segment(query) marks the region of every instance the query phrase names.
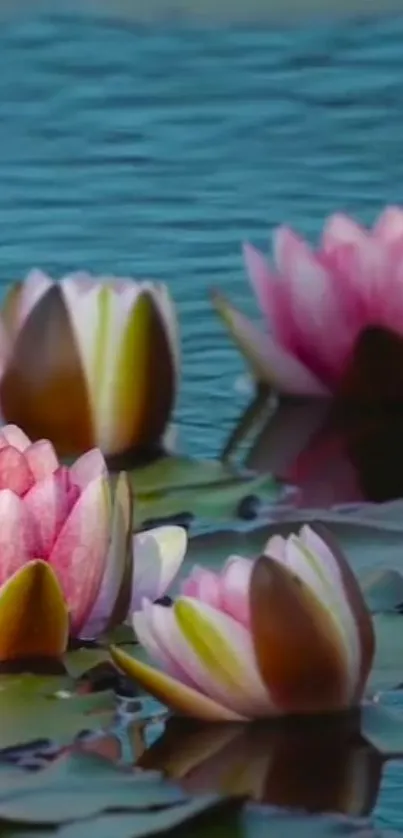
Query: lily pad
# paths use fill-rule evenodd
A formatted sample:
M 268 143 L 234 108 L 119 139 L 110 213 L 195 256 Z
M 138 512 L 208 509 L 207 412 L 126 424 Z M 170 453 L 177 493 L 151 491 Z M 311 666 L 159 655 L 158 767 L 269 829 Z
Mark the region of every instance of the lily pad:
M 197 460 L 189 457 L 179 456 L 168 456 L 157 460 L 148 465 L 134 469 L 130 474 L 136 494 L 147 495 L 186 488 L 195 488 L 208 485 L 221 484 L 234 479 L 237 475 L 236 468 L 216 460 Z
M 376 636 L 376 650 L 374 662 L 368 685 L 370 693 L 375 694 L 388 689 L 393 689 L 403 683 L 403 616 L 399 614 L 378 614 L 373 617 Z
M 135 505 L 134 522 L 137 527 L 148 521 L 157 521 L 185 516 L 211 521 L 226 520 L 245 517 L 254 516 L 260 504 L 266 504 L 277 499 L 279 490 L 270 475 L 257 475 L 249 470 L 242 470 L 215 460 L 200 461 L 184 457 L 165 457 L 145 467 L 135 469 L 130 473 L 137 501 Z
M 72 693 L 72 682 L 68 679 L 62 679 L 50 676 L 41 678 L 31 675 L 23 675 L 17 677 L 5 676 L 0 681 L 0 717 L 2 721 L 0 728 L 0 749 L 13 747 L 40 739 L 51 739 L 60 744 L 70 743 L 81 731 L 103 729 L 110 724 L 114 716 L 115 700 L 113 692 L 107 691 L 83 695 Z
M 263 807 L 250 807 L 243 816 L 243 838 L 296 838 L 345 838 L 376 838 L 376 833 L 365 829 L 369 824 L 367 819 L 353 819 L 335 816 L 319 815 L 314 817 L 300 813 L 295 813 Z
M 361 714 L 361 731 L 364 738 L 380 753 L 386 757 L 392 757 L 403 756 L 403 714 L 393 711 L 378 704 L 369 703 L 363 706 Z
M 160 831 L 169 815 L 169 810 L 173 806 L 172 826 L 220 804 L 222 799 L 216 795 L 208 795 L 194 801 L 176 784 L 163 778 L 161 774 L 153 771 L 135 772 L 117 767 L 109 761 L 93 755 L 77 751 L 62 755 L 50 765 L 40 771 L 34 773 L 12 770 L 9 774 L 3 770 L 1 774 L 0 805 L 0 818 L 13 823 L 47 825 L 69 824 L 83 820 L 80 835 L 88 828 L 88 819 L 111 810 L 126 810 L 140 817 L 138 834 L 136 830 L 136 818 L 131 819 L 135 834 L 143 835 L 152 825 L 152 819 L 157 813 L 153 810 L 160 810 L 156 823 L 156 831 Z M 65 833 L 75 835 L 73 827 L 69 826 Z M 149 814 L 151 822 L 145 823 Z
M 102 646 L 97 646 L 93 647 L 82 647 L 66 653 L 63 660 L 67 671 L 71 677 L 75 679 L 79 678 L 87 672 L 105 661 L 109 659 L 109 654 L 106 648 Z M 133 640 L 133 630 L 131 634 Z
M 216 835 L 224 838 L 220 819 L 220 815 L 229 809 L 228 802 L 214 795 L 206 795 L 201 797 L 197 797 L 181 805 L 151 812 L 121 813 L 105 814 L 93 819 L 66 825 L 57 832 L 58 838 L 88 838 L 92 836 L 96 838 L 142 838 L 149 835 L 163 834 L 175 829 L 175 836 L 179 836 L 183 833 L 176 830 L 186 824 L 186 836 L 190 835 L 187 829 L 191 829 L 193 838 L 207 838 Z M 208 811 L 210 820 L 197 829 L 197 819 Z M 237 804 L 231 801 L 230 807 L 234 809 Z M 232 831 L 231 838 L 236 838 Z M 213 825 L 213 833 L 210 831 Z
M 135 506 L 135 525 L 138 526 L 146 521 L 155 520 L 174 519 L 180 516 L 186 516 L 208 522 L 227 521 L 235 519 L 253 519 L 258 515 L 259 507 L 275 500 L 275 485 L 269 476 L 230 481 L 221 485 L 205 485 L 194 488 L 184 488 L 175 491 L 147 496 L 138 495 L 137 502 Z

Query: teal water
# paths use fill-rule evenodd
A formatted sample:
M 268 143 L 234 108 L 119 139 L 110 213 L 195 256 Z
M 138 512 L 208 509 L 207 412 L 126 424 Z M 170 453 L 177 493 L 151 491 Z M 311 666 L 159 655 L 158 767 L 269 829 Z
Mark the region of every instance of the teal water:
M 370 222 L 382 205 L 403 200 L 402 136 L 403 130 L 401 42 L 403 35 L 403 18 L 370 19 L 283 30 L 268 27 L 196 29 L 138 26 L 132 21 L 66 16 L 2 21 L 0 36 L 2 67 L 0 83 L 0 280 L 4 285 L 36 265 L 57 274 L 76 268 L 153 277 L 168 281 L 182 317 L 184 372 L 177 417 L 187 449 L 196 455 L 212 456 L 220 449 L 246 399 L 234 386 L 244 367 L 211 310 L 207 297 L 210 286 L 219 285 L 249 314 L 255 311 L 245 279 L 240 254 L 240 241 L 246 237 L 266 247 L 271 227 L 286 220 L 311 237 L 317 236 L 325 215 L 340 208 Z M 386 770 L 376 817 L 380 826 L 403 830 L 402 765 L 393 764 Z

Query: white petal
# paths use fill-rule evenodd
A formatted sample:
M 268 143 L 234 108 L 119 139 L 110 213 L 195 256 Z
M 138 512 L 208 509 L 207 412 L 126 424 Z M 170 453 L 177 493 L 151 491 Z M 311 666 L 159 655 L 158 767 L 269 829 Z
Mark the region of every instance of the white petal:
M 189 686 L 196 689 L 196 684 L 188 675 L 186 671 L 169 653 L 166 647 L 159 642 L 158 625 L 159 625 L 158 612 L 154 610 L 162 608 L 159 606 L 155 606 L 147 600 L 143 600 L 141 611 L 137 611 L 133 616 L 133 627 L 138 640 L 148 653 L 153 661 L 160 665 L 163 671 L 172 677 Z M 157 624 L 157 630 L 154 629 Z
M 127 571 L 130 571 L 131 555 L 128 555 L 128 539 L 132 524 L 132 508 L 131 495 L 127 475 L 123 471 L 118 479 L 113 502 L 111 517 L 110 540 L 101 587 L 84 628 L 79 635 L 84 638 L 93 638 L 99 636 L 108 626 L 121 593 L 122 585 L 126 580 Z
M 115 424 L 115 412 L 116 408 L 114 396 L 116 391 L 117 367 L 122 342 L 133 306 L 139 294 L 139 287 L 137 283 L 126 284 L 123 291 L 115 289 L 110 285 L 104 285 L 98 281 L 83 292 L 82 285 L 74 278 L 65 278 L 62 282 L 64 298 L 68 308 L 88 387 L 97 444 L 103 450 L 112 452 Z
M 33 269 L 28 274 L 23 284 L 19 305 L 18 316 L 18 328 L 20 328 L 34 307 L 54 283 L 54 281 L 45 273 L 37 269 Z
M 356 622 L 346 597 L 339 569 L 336 562 L 329 549 L 315 533 L 308 527 L 304 527 L 302 537 L 290 536 L 286 542 L 286 558 L 284 564 L 300 578 L 315 594 L 331 616 L 341 636 L 346 652 L 348 663 L 350 691 L 353 693 L 358 678 L 361 656 L 360 642 Z M 328 551 L 330 560 L 325 563 L 322 554 L 325 547 Z M 319 546 L 314 538 L 321 542 Z
M 186 553 L 187 545 L 187 534 L 184 528 L 172 525 L 159 527 L 146 531 L 138 533 L 133 537 L 134 567 L 131 611 L 137 610 L 141 605 L 143 598 L 154 600 L 164 595 L 180 569 Z
M 107 468 L 105 460 L 101 451 L 97 448 L 93 448 L 85 453 L 74 462 L 70 469 L 70 475 L 73 482 L 82 490 L 95 478 L 101 476 L 107 476 Z
M 31 444 L 29 437 L 23 432 L 23 430 L 16 425 L 12 424 L 4 425 L 0 430 L 0 447 L 4 447 L 4 442 L 9 445 L 15 448 L 20 452 L 24 452 Z
M 264 549 L 264 553 L 265 555 L 274 559 L 283 564 L 287 563 L 286 562 L 286 539 L 281 536 L 276 534 L 270 537 L 267 542 Z
M 187 597 L 180 597 L 173 608 L 166 608 L 159 606 L 152 606 L 153 626 L 154 636 L 158 638 L 158 643 L 187 674 L 201 692 L 228 708 L 244 716 L 266 716 L 274 711 L 257 669 L 251 637 L 249 632 L 233 619 L 198 601 Z

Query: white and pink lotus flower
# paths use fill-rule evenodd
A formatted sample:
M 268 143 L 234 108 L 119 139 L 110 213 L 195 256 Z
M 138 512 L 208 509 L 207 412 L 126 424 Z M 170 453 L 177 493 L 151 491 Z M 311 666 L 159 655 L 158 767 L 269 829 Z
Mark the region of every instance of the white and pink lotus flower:
M 124 471 L 118 475 L 113 488 L 109 480 L 104 459 L 99 449 L 89 450 L 69 467 L 60 465 L 54 449 L 48 439 L 32 443 L 20 428 L 9 424 L 0 430 L 0 662 L 35 657 L 58 658 L 66 649 L 69 636 L 77 638 L 94 638 L 127 618 L 128 614 L 140 607 L 143 598 L 157 599 L 163 595 L 179 569 L 186 551 L 187 535 L 183 527 L 167 526 L 132 535 L 133 501 L 129 481 Z
M 255 561 L 236 556 L 230 558 L 220 573 L 197 567 L 182 585 L 182 593 L 170 608 L 146 601 L 133 618 L 134 628 L 140 642 L 160 669 L 133 658 L 117 647 L 111 647 L 112 659 L 117 666 L 175 712 L 210 721 L 243 721 L 263 717 L 337 712 L 360 704 L 372 663 L 375 643 L 373 625 L 357 581 L 347 561 L 326 531 L 304 526 L 298 535 L 271 537 L 261 557 Z
M 344 214 L 332 215 L 325 224 L 320 245 L 316 250 L 288 227 L 280 226 L 274 233 L 274 270 L 267 262 L 263 254 L 248 243 L 244 245 L 244 256 L 248 275 L 267 326 L 267 333 L 262 332 L 218 292 L 213 294 L 214 305 L 248 363 L 256 380 L 269 385 L 282 395 L 305 397 L 329 397 L 337 391 L 349 365 L 358 340 L 367 330 L 374 327 L 397 336 L 403 337 L 403 209 L 389 206 L 381 215 L 371 230 L 366 229 Z
M 152 449 L 163 442 L 174 403 L 178 384 L 180 356 L 175 310 L 166 286 L 148 281 L 135 281 L 129 278 L 95 277 L 83 272 L 71 274 L 56 282 L 40 270 L 32 270 L 24 281 L 12 286 L 3 305 L 0 350 L 0 410 L 5 421 L 19 425 L 33 439 L 47 438 L 52 442 L 59 456 L 76 456 L 96 446 L 108 457 L 132 451 Z

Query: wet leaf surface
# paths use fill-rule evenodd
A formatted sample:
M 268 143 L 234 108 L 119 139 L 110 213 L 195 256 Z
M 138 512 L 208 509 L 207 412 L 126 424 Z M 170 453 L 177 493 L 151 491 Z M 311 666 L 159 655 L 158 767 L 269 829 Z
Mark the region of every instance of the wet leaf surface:
M 235 809 L 236 805 L 219 800 L 216 795 L 203 797 L 195 798 L 178 806 L 171 807 L 170 809 L 144 813 L 116 814 L 103 815 L 90 821 L 68 825 L 57 831 L 58 838 L 88 838 L 89 834 L 97 838 L 142 838 L 149 835 L 162 834 L 175 829 L 175 836 L 192 834 L 196 838 L 197 834 L 207 836 L 210 832 L 213 822 L 216 829 L 220 829 L 220 820 L 226 809 Z M 197 829 L 196 819 L 209 811 L 209 823 L 205 821 L 201 828 Z M 186 823 L 186 832 L 181 830 Z
M 280 491 L 269 474 L 257 475 L 250 470 L 240 469 L 216 460 L 199 461 L 191 458 L 171 456 L 162 458 L 147 466 L 133 470 L 131 477 L 136 496 L 135 513 L 135 526 L 158 524 L 166 519 L 190 524 L 198 519 L 211 522 L 255 519 L 261 506 L 272 502 L 277 498 Z
M 8 777 L 6 769 L 1 772 L 0 809 L 0 818 L 15 822 L 46 824 L 58 824 L 89 817 L 109 809 L 146 810 L 150 808 L 169 806 L 185 802 L 186 796 L 180 788 L 166 781 L 154 772 L 140 772 L 136 774 L 116 767 L 111 762 L 92 755 L 72 752 L 62 755 L 49 766 L 37 772 L 29 774 L 21 770 L 21 776 L 17 777 L 15 769 Z
M 112 721 L 115 710 L 115 696 L 111 690 L 92 694 L 82 695 L 73 693 L 74 685 L 68 678 L 59 678 L 52 676 L 41 677 L 27 674 L 19 676 L 3 676 L 0 680 L 0 717 L 2 721 L 0 728 L 0 750 L 31 742 L 38 739 L 50 739 L 60 744 L 69 743 L 82 731 L 94 730 L 107 727 Z
M 109 761 L 90 754 L 74 751 L 63 754 L 49 766 L 37 772 L 29 774 L 21 769 L 2 767 L 0 775 L 0 814 L 2 835 L 30 835 L 26 828 L 29 824 L 42 827 L 40 834 L 57 834 L 58 838 L 80 838 L 91 835 L 137 838 L 150 834 L 160 834 L 188 822 L 193 822 L 201 815 L 214 812 L 216 816 L 230 807 L 233 811 L 237 805 L 215 794 L 191 797 L 178 785 L 166 780 L 157 771 L 135 772 L 118 767 Z M 62 827 L 56 831 L 43 830 L 44 827 Z M 24 827 L 24 831 L 15 831 L 18 824 Z M 13 824 L 8 830 L 5 826 L 6 822 Z

